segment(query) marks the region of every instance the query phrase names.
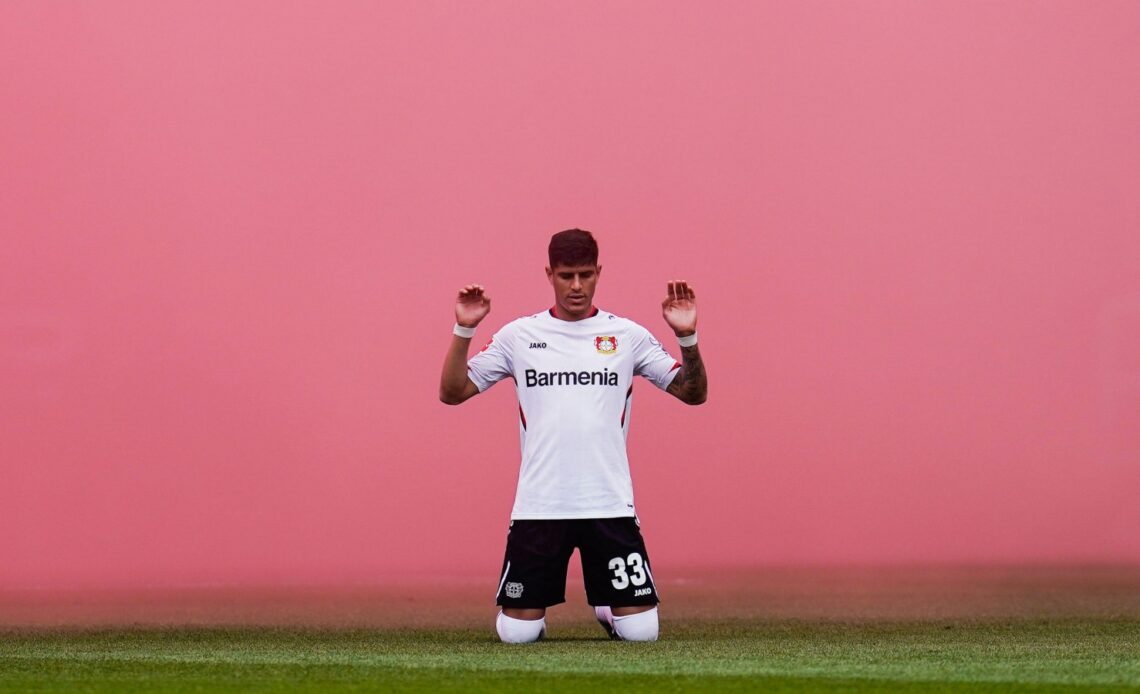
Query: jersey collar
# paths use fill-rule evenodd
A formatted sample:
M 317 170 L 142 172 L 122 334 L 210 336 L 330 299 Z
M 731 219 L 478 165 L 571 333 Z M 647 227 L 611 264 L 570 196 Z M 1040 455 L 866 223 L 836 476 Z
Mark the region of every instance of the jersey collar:
M 563 321 L 563 319 L 558 318 L 555 312 L 555 308 L 553 305 L 548 311 L 549 315 L 553 318 L 560 321 L 567 322 L 579 322 L 577 321 Z M 592 312 L 587 316 L 582 319 L 583 320 L 597 316 L 599 313 L 599 308 L 595 306 Z

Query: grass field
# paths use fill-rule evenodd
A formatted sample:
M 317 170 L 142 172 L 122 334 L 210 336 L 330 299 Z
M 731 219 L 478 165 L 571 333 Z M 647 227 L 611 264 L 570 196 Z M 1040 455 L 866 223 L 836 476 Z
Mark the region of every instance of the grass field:
M 663 585 L 662 640 L 652 645 L 608 642 L 579 597 L 551 611 L 549 639 L 533 646 L 505 646 L 494 639 L 485 586 L 461 582 L 341 589 L 208 589 L 92 594 L 0 594 L 0 691 L 329 692 L 394 691 L 580 691 L 591 688 L 621 691 L 771 690 L 776 691 L 1140 691 L 1140 569 L 990 569 L 966 569 L 726 572 L 678 576 Z

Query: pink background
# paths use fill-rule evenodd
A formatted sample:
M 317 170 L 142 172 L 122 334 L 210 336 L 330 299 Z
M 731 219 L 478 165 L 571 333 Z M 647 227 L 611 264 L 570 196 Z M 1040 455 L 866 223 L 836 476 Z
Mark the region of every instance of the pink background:
M 474 280 L 487 285 L 495 303 L 480 340 L 508 320 L 551 304 L 543 269 L 548 235 L 574 225 L 596 232 L 605 268 L 597 303 L 667 336 L 658 306 L 668 278 L 695 284 L 711 385 L 708 405 L 690 409 L 641 382 L 636 391 L 630 447 L 640 512 L 658 573 L 693 565 L 955 562 L 1140 562 L 1140 50 L 1140 4 L 1129 2 L 440 3 L 166 2 L 6 2 L 0 4 L 0 587 L 141 585 L 216 582 L 368 582 L 399 576 L 497 576 L 518 463 L 517 413 L 509 383 L 454 409 L 436 400 L 456 288 Z

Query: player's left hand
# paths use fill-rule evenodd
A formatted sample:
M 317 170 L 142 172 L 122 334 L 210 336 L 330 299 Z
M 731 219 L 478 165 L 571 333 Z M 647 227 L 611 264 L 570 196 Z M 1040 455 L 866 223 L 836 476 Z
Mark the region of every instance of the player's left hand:
M 669 281 L 667 287 L 667 296 L 662 303 L 663 315 L 666 322 L 674 331 L 677 336 L 685 336 L 693 334 L 696 330 L 697 312 L 695 293 L 690 285 L 684 280 Z

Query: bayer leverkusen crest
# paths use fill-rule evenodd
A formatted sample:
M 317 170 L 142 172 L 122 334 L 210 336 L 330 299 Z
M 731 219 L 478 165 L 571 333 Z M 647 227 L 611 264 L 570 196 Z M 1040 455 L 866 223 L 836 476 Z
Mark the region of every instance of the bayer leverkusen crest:
M 595 346 L 598 353 L 605 354 L 614 354 L 617 350 L 617 341 L 615 336 L 599 336 L 595 338 Z

